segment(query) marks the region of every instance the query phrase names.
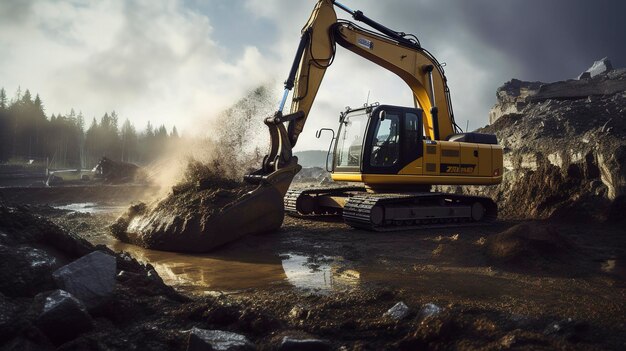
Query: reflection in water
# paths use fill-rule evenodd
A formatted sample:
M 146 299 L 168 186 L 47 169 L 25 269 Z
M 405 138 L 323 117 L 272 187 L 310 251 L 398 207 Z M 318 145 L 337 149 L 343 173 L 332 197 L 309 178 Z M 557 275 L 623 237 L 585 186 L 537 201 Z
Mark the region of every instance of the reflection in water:
M 270 255 L 254 257 L 250 255 L 234 256 L 226 258 L 216 256 L 187 254 L 150 250 L 117 241 L 108 244 L 114 251 L 126 251 L 139 261 L 151 264 L 166 283 L 187 290 L 195 292 L 201 292 L 205 290 L 220 290 L 231 291 L 264 286 L 285 281 L 286 278 L 281 266 L 279 257 Z
M 356 286 L 359 283 L 360 275 L 357 271 L 344 269 L 342 267 L 340 258 L 331 259 L 327 257 L 313 259 L 306 256 L 294 254 L 289 254 L 282 261 L 282 267 L 289 282 L 296 287 L 321 291 L 329 291 L 335 289 L 344 289 Z
M 114 251 L 126 251 L 138 260 L 152 265 L 166 283 L 188 291 L 198 293 L 208 290 L 233 291 L 250 288 L 266 287 L 274 284 L 289 283 L 297 288 L 309 289 L 320 292 L 325 292 L 335 289 L 343 289 L 355 286 L 359 281 L 360 274 L 353 270 L 347 270 L 340 266 L 341 259 L 325 257 L 321 260 L 293 254 L 285 255 L 276 255 L 270 252 L 251 251 L 227 253 L 220 255 L 209 255 L 187 254 L 149 250 L 133 245 L 123 243 L 116 240 L 107 243 Z
M 91 202 L 86 202 L 82 203 L 74 203 L 66 205 L 60 206 L 53 206 L 57 209 L 64 210 L 73 211 L 81 213 L 88 213 L 95 214 L 108 213 L 123 212 L 126 207 L 122 206 L 104 205 Z

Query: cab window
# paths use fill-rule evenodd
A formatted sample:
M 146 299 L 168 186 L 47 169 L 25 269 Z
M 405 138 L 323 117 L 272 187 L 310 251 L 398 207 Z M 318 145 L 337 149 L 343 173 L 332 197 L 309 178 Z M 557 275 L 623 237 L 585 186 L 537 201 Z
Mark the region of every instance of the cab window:
M 381 113 L 381 116 L 377 120 L 374 132 L 374 138 L 372 142 L 372 148 L 370 160 L 370 166 L 383 167 L 392 166 L 398 163 L 400 152 L 399 148 L 400 144 L 400 116 L 396 113 L 388 112 L 386 113 Z

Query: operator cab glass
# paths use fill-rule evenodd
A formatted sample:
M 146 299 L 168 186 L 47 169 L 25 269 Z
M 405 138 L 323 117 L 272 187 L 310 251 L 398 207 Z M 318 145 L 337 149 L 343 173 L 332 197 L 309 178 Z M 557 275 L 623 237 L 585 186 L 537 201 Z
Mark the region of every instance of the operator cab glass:
M 363 143 L 366 129 L 368 122 L 369 116 L 365 110 L 361 110 L 345 116 L 342 120 L 340 125 L 338 138 L 336 146 L 336 162 L 335 167 L 348 171 L 358 172 L 361 164 Z
M 422 156 L 423 125 L 421 109 L 384 105 L 374 107 L 364 108 L 348 112 L 342 116 L 335 149 L 333 172 L 387 173 L 397 172 L 409 163 Z
M 373 124 L 374 128 L 372 145 L 372 149 L 370 155 L 370 166 L 391 166 L 397 164 L 399 161 L 400 155 L 399 151 L 400 137 L 400 115 L 396 113 L 387 113 L 383 112 L 384 116 L 379 119 Z

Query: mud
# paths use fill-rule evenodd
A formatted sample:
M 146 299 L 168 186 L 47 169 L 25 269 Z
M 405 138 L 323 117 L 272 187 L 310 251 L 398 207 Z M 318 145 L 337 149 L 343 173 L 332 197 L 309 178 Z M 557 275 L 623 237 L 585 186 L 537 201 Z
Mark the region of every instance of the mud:
M 143 278 L 118 282 L 114 307 L 100 316 L 100 331 L 87 333 L 64 347 L 71 349 L 81 346 L 96 349 L 128 349 L 140 345 L 145 349 L 185 349 L 188 330 L 193 327 L 227 330 L 245 335 L 260 349 L 277 349 L 283 336 L 305 336 L 328 340 L 332 349 L 365 350 L 394 349 L 563 349 L 622 349 L 624 345 L 626 278 L 622 273 L 626 249 L 619 226 L 599 225 L 591 228 L 547 222 L 497 222 L 493 226 L 400 232 L 380 234 L 354 230 L 336 221 L 315 222 L 287 217 L 282 231 L 262 236 L 249 236 L 209 254 L 181 254 L 147 250 L 115 241 L 103 227 L 116 217 L 113 213 L 80 214 L 61 210 L 35 206 L 29 210 L 44 214 L 54 222 L 96 244 L 105 243 L 115 251 L 126 251 L 143 262 L 151 262 L 139 276 L 145 276 L 152 267 L 163 280 L 185 294 L 185 301 L 158 291 Z M 398 321 L 384 317 L 385 311 L 402 300 L 409 308 L 409 316 Z M 442 311 L 428 317 L 423 310 L 427 304 L 436 304 Z
M 500 264 L 506 267 L 522 271 L 551 269 L 560 264 L 566 264 L 576 261 L 576 247 L 568 238 L 560 234 L 556 225 L 547 223 L 529 222 L 516 225 L 500 233 L 490 236 L 486 240 L 486 253 L 493 263 Z
M 244 199 L 255 187 L 222 178 L 207 166 L 201 166 L 197 161 L 192 161 L 189 166 L 185 180 L 172 188 L 172 190 L 165 198 L 148 205 L 141 203 L 132 205 L 111 227 L 111 231 L 116 238 L 124 242 L 151 249 L 186 252 L 193 251 L 197 252 L 208 251 L 227 242 L 246 234 L 246 232 L 234 232 L 227 235 L 219 231 L 220 227 L 216 224 L 216 220 L 221 220 L 225 213 L 231 207 Z M 197 171 L 201 167 L 205 171 Z

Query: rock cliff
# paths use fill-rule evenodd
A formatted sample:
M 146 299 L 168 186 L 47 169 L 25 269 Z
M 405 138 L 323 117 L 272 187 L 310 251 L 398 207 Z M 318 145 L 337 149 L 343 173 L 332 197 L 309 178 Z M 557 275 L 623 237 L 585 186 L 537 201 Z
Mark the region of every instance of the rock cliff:
M 500 143 L 504 148 L 504 158 L 505 172 L 502 184 L 492 187 L 469 187 L 458 191 L 487 194 L 499 203 L 501 218 L 542 218 L 553 217 L 584 220 L 591 218 L 605 221 L 611 214 L 621 212 L 626 194 L 626 69 L 610 69 L 610 61 L 607 70 L 591 77 L 545 84 L 540 82 L 525 82 L 513 79 L 497 90 L 498 101 L 490 113 L 490 125 L 479 130 L 479 132 L 496 134 Z

